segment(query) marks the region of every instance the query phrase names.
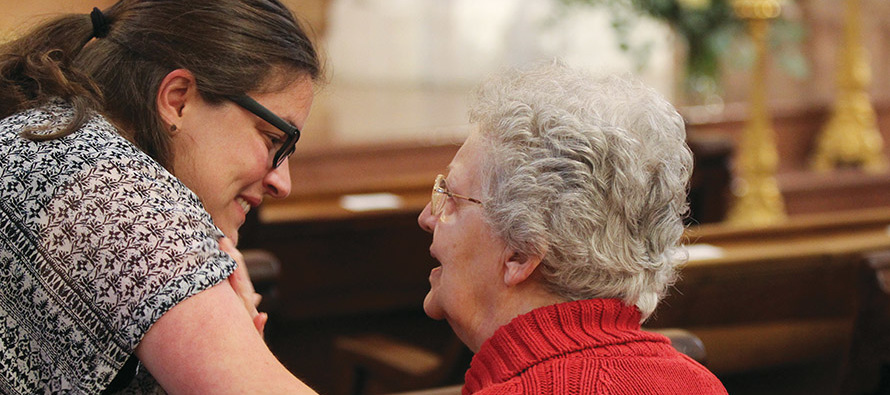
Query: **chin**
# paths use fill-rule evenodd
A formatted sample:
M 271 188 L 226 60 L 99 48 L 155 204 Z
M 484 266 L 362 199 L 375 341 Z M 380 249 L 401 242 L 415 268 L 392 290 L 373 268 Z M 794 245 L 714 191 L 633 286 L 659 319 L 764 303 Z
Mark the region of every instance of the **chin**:
M 225 237 L 230 239 L 236 247 L 239 239 L 238 234 L 240 227 L 243 223 L 238 222 L 230 216 L 223 215 L 223 213 L 219 211 L 209 212 L 213 222 L 222 232 Z
M 432 291 L 426 295 L 423 305 L 424 311 L 429 318 L 436 320 L 440 320 L 444 319 L 445 315 L 440 306 L 433 300 Z
M 235 246 L 239 245 L 238 244 L 239 238 L 238 230 L 236 227 L 234 230 L 230 229 L 220 228 L 222 230 L 225 237 L 230 239 Z

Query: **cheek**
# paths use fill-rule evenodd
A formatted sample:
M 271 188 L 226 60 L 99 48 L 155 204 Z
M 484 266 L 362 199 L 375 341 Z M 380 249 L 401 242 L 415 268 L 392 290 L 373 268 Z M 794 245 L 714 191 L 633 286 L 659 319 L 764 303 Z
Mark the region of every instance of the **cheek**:
M 252 184 L 261 180 L 268 172 L 271 161 L 268 149 L 262 140 L 249 135 L 248 132 L 238 138 L 232 138 L 227 143 L 220 146 L 214 166 L 208 168 L 210 172 L 219 172 L 217 182 L 224 183 L 231 183 Z
M 264 138 L 258 134 L 245 133 L 242 137 L 238 146 L 234 147 L 231 154 L 233 161 L 237 161 L 241 176 L 247 178 L 254 180 L 261 179 L 269 172 L 272 161 L 276 152 L 268 147 Z
M 203 155 L 212 157 L 211 161 L 215 166 L 210 168 L 210 172 L 217 169 L 231 173 L 262 172 L 270 161 L 269 156 L 269 149 L 263 135 L 257 131 L 256 126 L 248 116 L 226 111 L 220 111 L 213 114 L 216 118 L 204 119 L 205 125 L 215 125 L 203 135 L 202 147 Z
M 483 280 L 481 270 L 480 254 L 485 252 L 480 250 L 483 247 L 465 243 L 453 243 L 445 247 L 446 254 L 442 262 L 441 275 L 438 280 L 439 298 L 446 304 L 452 305 L 452 307 L 463 305 L 470 301 L 476 289 L 480 286 L 479 282 Z

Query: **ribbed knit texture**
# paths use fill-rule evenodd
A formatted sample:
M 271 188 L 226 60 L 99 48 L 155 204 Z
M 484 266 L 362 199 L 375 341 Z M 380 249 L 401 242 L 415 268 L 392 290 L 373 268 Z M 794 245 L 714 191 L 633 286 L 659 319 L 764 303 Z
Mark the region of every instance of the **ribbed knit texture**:
M 725 388 L 711 372 L 693 360 L 675 350 L 665 336 L 640 330 L 640 312 L 634 307 L 627 307 L 618 299 L 592 299 L 564 303 L 543 307 L 518 317 L 496 331 L 493 336 L 484 342 L 475 356 L 465 377 L 464 395 L 475 394 L 726 394 Z

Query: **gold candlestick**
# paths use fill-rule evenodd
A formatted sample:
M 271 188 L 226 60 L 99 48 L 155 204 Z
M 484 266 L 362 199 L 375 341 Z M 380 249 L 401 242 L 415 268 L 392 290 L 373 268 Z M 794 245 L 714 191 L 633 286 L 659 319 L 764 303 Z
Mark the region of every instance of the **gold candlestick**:
M 737 15 L 745 20 L 754 45 L 756 58 L 752 78 L 750 97 L 750 117 L 745 125 L 738 155 L 733 192 L 736 198 L 727 216 L 727 222 L 737 225 L 768 225 L 786 219 L 784 204 L 775 176 L 778 163 L 778 159 L 770 117 L 767 110 L 767 97 L 765 79 L 767 68 L 767 37 L 770 19 L 778 17 L 781 12 L 781 0 L 734 0 L 732 6 Z
M 838 165 L 861 165 L 866 171 L 873 172 L 884 171 L 887 167 L 887 159 L 882 152 L 883 140 L 877 126 L 876 116 L 866 88 L 870 83 L 871 75 L 867 59 L 867 53 L 862 41 L 860 22 L 860 11 L 859 0 L 847 0 L 845 4 L 843 43 L 839 56 L 837 81 L 838 93 L 832 116 L 818 138 L 816 151 L 812 159 L 813 168 L 820 171 L 827 171 Z

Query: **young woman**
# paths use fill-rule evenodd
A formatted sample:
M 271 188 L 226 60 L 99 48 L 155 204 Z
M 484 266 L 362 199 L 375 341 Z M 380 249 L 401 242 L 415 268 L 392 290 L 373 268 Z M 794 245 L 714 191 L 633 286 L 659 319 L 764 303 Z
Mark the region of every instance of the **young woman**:
M 248 211 L 268 196 L 282 198 L 291 190 L 287 162 L 305 122 L 321 72 L 315 49 L 291 12 L 277 0 L 123 0 L 105 10 L 64 16 L 46 23 L 0 49 L 0 253 L 0 393 L 12 393 L 179 392 L 208 393 L 299 393 L 312 391 L 289 373 L 273 356 L 260 337 L 265 316 L 257 312 L 248 277 L 235 260 L 238 231 Z

